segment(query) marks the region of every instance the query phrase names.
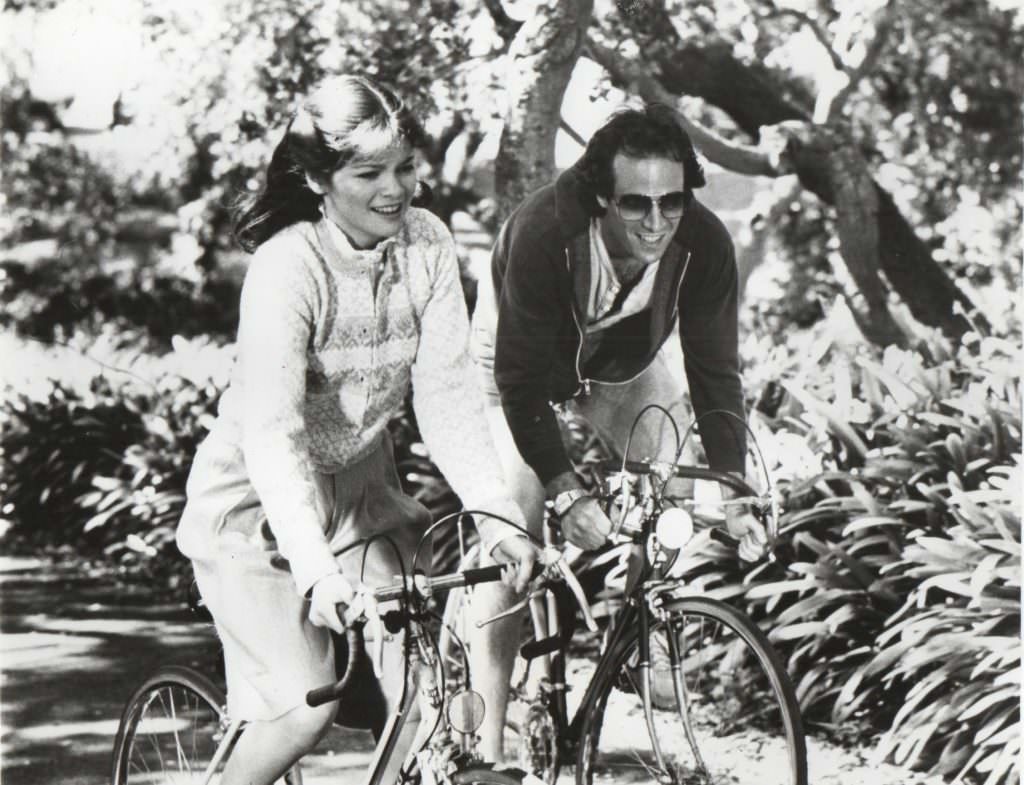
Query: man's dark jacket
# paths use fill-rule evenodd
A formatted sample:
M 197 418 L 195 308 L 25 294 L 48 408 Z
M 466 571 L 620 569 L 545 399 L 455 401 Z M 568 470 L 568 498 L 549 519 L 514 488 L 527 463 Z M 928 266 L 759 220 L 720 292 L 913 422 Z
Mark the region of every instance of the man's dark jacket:
M 492 275 L 499 310 L 495 346 L 495 378 L 508 423 L 519 451 L 544 484 L 571 467 L 551 405 L 588 392 L 591 384 L 624 382 L 646 369 L 672 331 L 677 315 L 687 380 L 703 443 L 711 467 L 723 471 L 742 471 L 745 464 L 745 428 L 736 418 L 714 413 L 721 410 L 745 417 L 737 353 L 737 273 L 733 245 L 724 224 L 708 209 L 692 199 L 658 267 L 650 307 L 599 333 L 586 335 L 584 307 L 588 301 L 591 271 L 589 226 L 595 201 L 572 168 L 527 197 L 502 227 L 492 255 Z

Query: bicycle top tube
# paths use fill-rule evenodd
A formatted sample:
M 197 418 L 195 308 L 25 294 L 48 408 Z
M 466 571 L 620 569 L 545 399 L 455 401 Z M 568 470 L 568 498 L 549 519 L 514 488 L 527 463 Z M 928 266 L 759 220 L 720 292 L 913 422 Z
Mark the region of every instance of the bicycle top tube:
M 761 496 L 762 494 L 753 488 L 742 478 L 726 472 L 721 472 L 705 467 L 700 467 L 675 464 L 673 468 L 673 473 L 676 478 L 714 481 L 730 487 L 735 491 L 745 496 Z M 671 464 L 654 461 L 645 461 L 629 460 L 624 463 L 620 460 L 613 459 L 600 462 L 597 466 L 605 476 L 613 475 L 623 469 L 627 472 L 637 474 L 651 474 L 655 472 L 652 467 Z

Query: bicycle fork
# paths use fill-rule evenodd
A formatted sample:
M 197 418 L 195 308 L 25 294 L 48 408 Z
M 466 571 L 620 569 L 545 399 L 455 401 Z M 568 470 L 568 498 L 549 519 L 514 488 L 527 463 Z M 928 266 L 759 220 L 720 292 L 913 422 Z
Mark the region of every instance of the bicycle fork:
M 670 614 L 662 608 L 658 602 L 658 595 L 653 595 L 651 613 L 641 613 L 640 626 L 641 630 L 640 639 L 641 664 L 643 679 L 643 697 L 644 711 L 652 744 L 659 768 L 667 772 L 654 726 L 652 691 L 653 674 L 650 664 L 650 620 L 653 613 L 663 625 L 666 632 L 670 668 L 677 712 L 684 729 L 684 733 L 698 769 L 706 775 L 708 771 L 692 727 L 690 693 L 686 686 L 682 665 L 682 651 L 685 651 L 685 641 L 681 651 L 677 634 L 685 636 L 685 629 L 677 629 L 677 624 Z
M 653 677 L 650 658 L 650 614 L 643 610 L 639 615 L 639 632 L 638 641 L 639 667 L 641 679 L 641 695 L 645 720 L 647 726 L 652 748 L 659 770 L 667 773 L 667 769 L 655 726 L 652 695 L 653 689 Z M 675 662 L 673 668 L 679 663 Z

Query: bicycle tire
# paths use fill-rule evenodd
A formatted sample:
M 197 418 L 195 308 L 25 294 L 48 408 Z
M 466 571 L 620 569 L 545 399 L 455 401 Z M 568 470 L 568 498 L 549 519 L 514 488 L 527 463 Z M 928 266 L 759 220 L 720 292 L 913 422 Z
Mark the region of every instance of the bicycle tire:
M 677 785 L 807 785 L 806 743 L 793 687 L 780 660 L 763 633 L 745 614 L 713 598 L 693 597 L 665 602 L 665 617 L 652 621 L 651 642 L 667 654 L 673 632 L 682 663 L 678 689 L 664 659 L 652 683 L 652 722 L 648 724 L 641 696 L 643 685 L 636 667 L 638 635 L 630 636 L 610 653 L 609 665 L 596 675 L 595 693 L 581 730 L 575 777 L 577 785 L 655 781 Z M 690 739 L 677 704 L 689 705 Z M 607 717 L 615 718 L 608 733 L 603 733 Z M 659 655 L 652 653 L 651 661 L 657 663 Z M 670 685 L 666 698 L 665 681 Z
M 227 729 L 224 693 L 200 672 L 181 666 L 164 666 L 145 679 L 128 700 L 122 713 L 114 744 L 111 768 L 111 782 L 115 785 L 175 785 L 200 782 Z M 303 776 L 297 763 L 280 782 L 284 785 L 301 785 Z

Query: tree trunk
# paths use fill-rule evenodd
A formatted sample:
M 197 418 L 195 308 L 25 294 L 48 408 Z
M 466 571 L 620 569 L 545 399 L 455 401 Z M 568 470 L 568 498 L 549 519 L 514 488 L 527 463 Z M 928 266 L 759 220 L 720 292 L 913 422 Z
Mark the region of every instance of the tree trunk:
M 592 0 L 540 0 L 530 18 L 518 29 L 509 51 L 508 94 L 507 112 L 495 166 L 495 184 L 499 220 L 503 221 L 527 194 L 553 179 L 555 138 L 559 128 L 561 106 L 566 88 L 581 51 L 592 8 Z

